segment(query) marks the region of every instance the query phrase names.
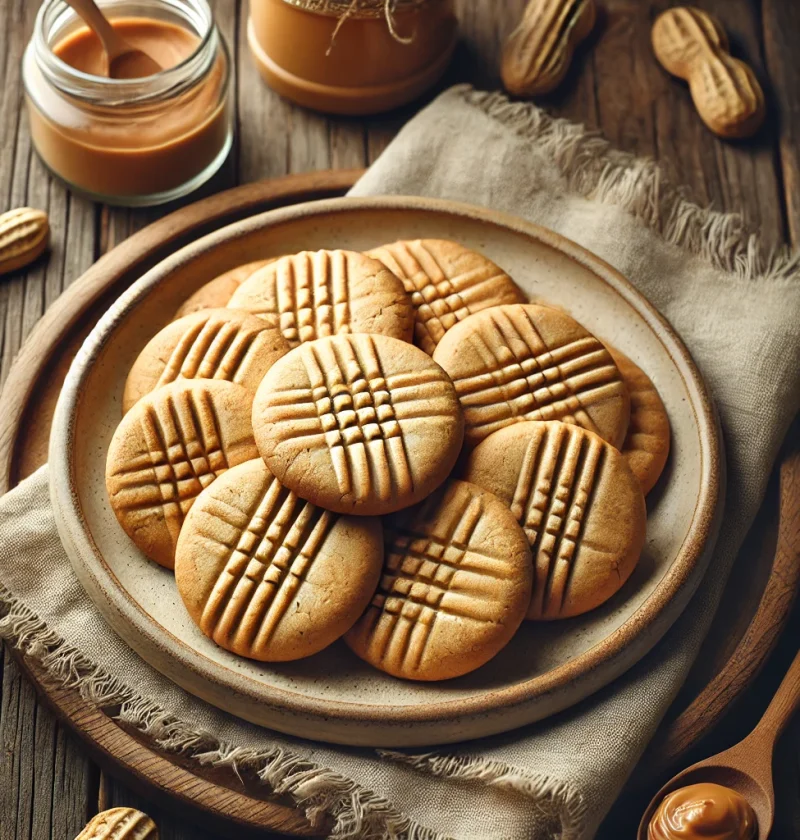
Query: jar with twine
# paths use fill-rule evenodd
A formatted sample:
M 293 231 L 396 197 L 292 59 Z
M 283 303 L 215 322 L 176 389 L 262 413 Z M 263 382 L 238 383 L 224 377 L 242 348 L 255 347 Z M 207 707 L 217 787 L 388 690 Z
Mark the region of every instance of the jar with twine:
M 367 115 L 396 108 L 418 97 L 441 77 L 450 61 L 457 38 L 457 24 L 452 0 L 250 0 L 248 39 L 251 53 L 264 80 L 281 95 L 301 105 L 324 112 L 351 115 Z

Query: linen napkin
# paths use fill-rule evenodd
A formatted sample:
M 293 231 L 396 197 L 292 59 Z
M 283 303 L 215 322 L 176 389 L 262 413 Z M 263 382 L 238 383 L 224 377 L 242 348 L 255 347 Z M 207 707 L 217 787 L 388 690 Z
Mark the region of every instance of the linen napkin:
M 774 457 L 800 402 L 800 288 L 798 262 L 784 253 L 765 258 L 756 239 L 746 237 L 740 218 L 708 212 L 686 201 L 653 163 L 613 151 L 604 140 L 536 108 L 460 86 L 447 91 L 409 123 L 353 191 L 357 195 L 388 193 L 426 195 L 461 200 L 514 213 L 572 238 L 618 268 L 663 312 L 684 339 L 714 393 L 725 435 L 728 467 L 727 508 L 710 570 L 690 606 L 659 645 L 621 679 L 574 708 L 541 723 L 500 736 L 429 751 L 404 752 L 338 748 L 277 734 L 242 722 L 190 696 L 145 664 L 107 627 L 79 585 L 58 539 L 48 496 L 46 467 L 0 500 L 0 634 L 11 643 L 39 659 L 55 679 L 78 687 L 98 705 L 121 704 L 119 717 L 161 743 L 161 748 L 208 763 L 256 773 L 269 789 L 292 798 L 313 819 L 332 817 L 335 838 L 406 837 L 421 840 L 446 837 L 496 840 L 592 838 L 685 677 L 714 612 L 732 562 L 759 505 Z

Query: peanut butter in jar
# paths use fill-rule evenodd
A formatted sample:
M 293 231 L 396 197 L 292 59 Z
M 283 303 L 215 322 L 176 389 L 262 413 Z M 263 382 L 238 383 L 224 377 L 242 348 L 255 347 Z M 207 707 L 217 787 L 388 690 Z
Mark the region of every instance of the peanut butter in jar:
M 144 78 L 112 79 L 103 76 L 104 58 L 100 41 L 62 0 L 46 0 L 38 13 L 33 36 L 22 65 L 33 144 L 47 167 L 74 189 L 106 203 L 134 206 L 157 204 L 178 198 L 197 188 L 218 170 L 231 148 L 233 132 L 229 57 L 206 0 L 147 0 L 110 2 L 101 6 L 114 27 L 133 46 L 143 51 L 165 69 Z
M 447 69 L 457 41 L 458 27 L 453 0 L 289 0 L 249 0 L 250 15 L 247 32 L 251 55 L 262 77 L 279 94 L 302 106 L 327 113 L 351 115 L 365 115 L 391 110 L 414 100 L 435 84 Z

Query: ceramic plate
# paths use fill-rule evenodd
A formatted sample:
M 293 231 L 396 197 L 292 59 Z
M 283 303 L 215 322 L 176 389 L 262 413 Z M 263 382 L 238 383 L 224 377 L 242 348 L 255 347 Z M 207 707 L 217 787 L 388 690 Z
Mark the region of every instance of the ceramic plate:
M 240 717 L 294 735 L 352 745 L 415 746 L 458 741 L 505 731 L 543 718 L 580 701 L 631 667 L 659 640 L 687 604 L 706 567 L 718 523 L 723 473 L 719 434 L 705 385 L 679 338 L 640 294 L 606 263 L 563 237 L 511 217 L 466 205 L 412 198 L 332 199 L 264 213 L 219 230 L 182 249 L 147 273 L 112 306 L 90 335 L 69 371 L 56 411 L 50 446 L 51 492 L 60 534 L 80 581 L 109 623 L 146 661 L 192 693 Z M 147 560 L 122 532 L 108 503 L 103 477 L 108 444 L 121 416 L 122 391 L 127 372 L 143 345 L 168 321 L 184 299 L 217 274 L 250 260 L 302 250 L 337 247 L 364 250 L 397 238 L 451 238 L 479 250 L 501 265 L 531 295 L 566 309 L 596 335 L 636 360 L 654 380 L 666 404 L 672 427 L 672 451 L 666 472 L 648 499 L 648 540 L 638 569 L 616 597 L 596 611 L 578 618 L 543 624 L 525 623 L 508 647 L 482 669 L 453 681 L 425 684 L 397 680 L 370 668 L 339 643 L 309 659 L 276 665 L 252 662 L 219 649 L 192 624 L 177 592 L 172 573 Z

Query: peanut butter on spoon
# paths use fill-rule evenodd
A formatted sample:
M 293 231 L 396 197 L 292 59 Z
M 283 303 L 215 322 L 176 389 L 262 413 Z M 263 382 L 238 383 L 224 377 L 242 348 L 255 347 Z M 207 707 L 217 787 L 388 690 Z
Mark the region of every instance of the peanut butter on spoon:
M 698 783 L 681 788 L 669 794 L 664 798 L 649 825 L 648 840 L 755 840 L 757 828 L 756 816 L 751 806 L 741 794 L 725 786 L 711 783 Z
M 767 840 L 773 826 L 775 807 L 772 760 L 775 744 L 791 718 L 800 706 L 800 652 L 798 652 L 766 711 L 755 729 L 743 740 L 725 751 L 697 763 L 679 773 L 666 783 L 650 802 L 642 817 L 637 835 L 638 840 L 756 840 Z

